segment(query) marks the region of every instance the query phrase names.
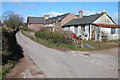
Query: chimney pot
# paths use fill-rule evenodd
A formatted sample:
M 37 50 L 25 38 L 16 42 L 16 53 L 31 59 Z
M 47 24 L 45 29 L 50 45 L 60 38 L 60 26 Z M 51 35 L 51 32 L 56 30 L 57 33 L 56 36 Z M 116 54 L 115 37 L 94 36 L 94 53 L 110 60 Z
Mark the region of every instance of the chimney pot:
M 83 13 L 83 11 L 81 10 L 77 13 Z
M 104 10 L 100 13 L 102 14 L 106 14 L 106 11 Z
M 81 9 L 79 12 L 78 10 L 79 16 L 79 18 L 82 18 L 83 16 L 83 11 Z
M 47 19 L 51 16 L 48 15 L 44 15 L 44 19 Z

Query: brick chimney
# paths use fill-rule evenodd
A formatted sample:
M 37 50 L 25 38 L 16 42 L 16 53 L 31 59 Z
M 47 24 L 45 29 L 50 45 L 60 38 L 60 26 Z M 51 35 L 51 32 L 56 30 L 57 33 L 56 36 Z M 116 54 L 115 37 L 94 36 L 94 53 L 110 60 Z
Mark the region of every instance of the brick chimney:
M 47 19 L 51 16 L 48 15 L 44 15 L 44 19 Z
M 79 18 L 82 18 L 83 16 L 83 11 L 81 10 L 77 13 L 79 13 Z

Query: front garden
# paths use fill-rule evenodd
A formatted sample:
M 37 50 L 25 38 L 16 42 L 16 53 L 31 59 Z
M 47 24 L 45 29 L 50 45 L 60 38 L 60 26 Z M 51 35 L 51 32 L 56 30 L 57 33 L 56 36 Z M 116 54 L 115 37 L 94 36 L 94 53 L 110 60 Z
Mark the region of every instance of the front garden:
M 72 37 L 68 36 L 67 37 L 64 33 L 56 32 L 51 32 L 47 31 L 44 29 L 41 30 L 36 32 L 34 32 L 34 35 L 36 36 L 32 36 L 30 35 L 25 33 L 25 31 L 23 31 L 23 34 L 33 40 L 39 43 L 48 47 L 57 49 L 62 50 L 66 50 L 64 51 L 68 50 L 87 51 L 97 50 L 108 49 L 120 47 L 118 45 L 118 43 L 120 40 L 118 41 L 119 40 L 115 40 L 104 42 L 94 41 L 90 40 L 88 41 L 73 39 Z M 94 48 L 90 48 L 86 47 L 86 44 L 91 46 L 95 48 L 93 49 Z M 81 47 L 81 43 L 83 43 L 83 47 Z M 77 42 L 80 44 L 76 44 L 76 40 Z

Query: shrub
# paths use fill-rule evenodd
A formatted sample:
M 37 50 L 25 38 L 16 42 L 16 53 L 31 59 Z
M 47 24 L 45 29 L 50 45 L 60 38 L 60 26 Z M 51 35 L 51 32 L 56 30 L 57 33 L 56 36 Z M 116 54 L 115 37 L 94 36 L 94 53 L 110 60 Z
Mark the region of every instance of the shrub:
M 102 40 L 104 42 L 108 42 L 108 40 L 109 42 L 108 37 L 103 37 Z
M 9 70 L 13 67 L 14 67 L 15 64 L 18 60 L 19 62 L 19 58 L 20 60 L 23 56 L 22 51 L 23 53 L 22 49 L 18 43 L 17 43 L 15 35 L 17 31 L 18 30 L 12 31 L 8 31 L 8 30 L 3 28 L 2 39 L 2 67 L 5 67 L 5 68 L 2 69 L 3 73 L 2 71 L 2 75 L 4 75 L 9 72 Z M 10 67 L 6 67 L 7 66 L 5 65 L 9 66 Z
M 9 72 L 9 68 L 7 67 L 2 67 L 2 76 L 4 76 Z
M 80 35 L 75 39 L 82 40 L 82 35 Z
M 20 28 L 24 31 L 28 31 L 28 28 L 26 27 Z
M 50 41 L 50 42 L 58 44 L 62 43 L 63 44 L 72 44 L 72 39 L 68 37 L 65 37 L 64 34 L 57 32 L 43 31 L 39 31 L 35 32 L 36 39 L 37 38 L 39 38 Z

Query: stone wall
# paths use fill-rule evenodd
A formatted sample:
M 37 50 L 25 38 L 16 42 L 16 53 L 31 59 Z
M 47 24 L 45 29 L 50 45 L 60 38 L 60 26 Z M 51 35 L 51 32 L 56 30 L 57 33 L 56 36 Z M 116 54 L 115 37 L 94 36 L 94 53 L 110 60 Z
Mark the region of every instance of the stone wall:
M 34 31 L 37 31 L 41 29 L 42 26 L 43 28 L 44 24 L 28 24 L 28 28 Z

